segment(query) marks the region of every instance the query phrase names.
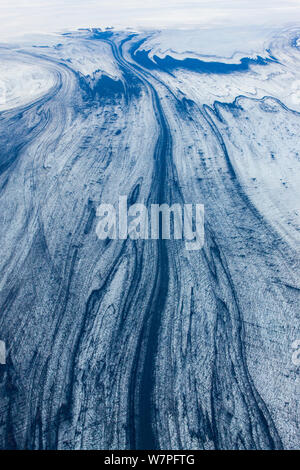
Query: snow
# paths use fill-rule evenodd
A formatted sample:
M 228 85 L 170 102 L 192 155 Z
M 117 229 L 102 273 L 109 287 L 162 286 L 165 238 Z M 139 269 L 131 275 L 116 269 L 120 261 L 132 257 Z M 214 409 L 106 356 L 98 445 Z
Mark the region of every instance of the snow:
M 0 206 L 0 313 L 0 341 L 6 343 L 6 364 L 1 364 L 0 391 L 1 404 L 0 447 L 25 449 L 281 449 L 299 449 L 299 370 L 292 360 L 293 346 L 299 337 L 300 279 L 299 275 L 300 197 L 300 75 L 299 24 L 286 25 L 299 10 L 298 2 L 241 2 L 184 2 L 176 1 L 143 5 L 106 2 L 66 2 L 26 2 L 1 3 L 3 43 L 0 48 Z M 118 204 L 120 195 L 126 195 L 131 203 L 205 204 L 205 244 L 202 250 L 187 251 L 183 240 L 99 240 L 96 233 L 98 207 L 101 203 Z M 154 62 L 137 63 L 130 47 L 142 40 L 150 59 L 158 55 L 165 67 L 158 68 Z M 128 26 L 110 34 L 73 28 L 111 22 Z M 188 68 L 187 57 L 221 65 L 211 73 Z M 165 56 L 172 55 L 175 66 L 171 69 Z M 44 13 L 37 18 L 37 7 Z

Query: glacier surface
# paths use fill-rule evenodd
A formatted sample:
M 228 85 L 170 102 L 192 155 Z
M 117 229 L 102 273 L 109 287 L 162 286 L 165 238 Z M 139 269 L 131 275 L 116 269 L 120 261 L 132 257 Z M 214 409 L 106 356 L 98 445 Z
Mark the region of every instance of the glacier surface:
M 213 33 L 205 32 L 199 47 L 199 34 L 188 32 L 173 32 L 85 29 L 0 47 L 1 97 L 0 104 L 0 240 L 0 340 L 6 344 L 6 363 L 0 365 L 0 448 L 13 449 L 299 449 L 299 367 L 292 362 L 292 343 L 300 337 L 299 321 L 300 303 L 300 62 L 299 27 L 290 27 L 266 33 L 262 41 L 252 40 L 238 49 L 229 41 L 220 48 L 202 46 Z M 98 240 L 96 233 L 96 210 L 101 202 L 116 204 L 120 195 L 127 195 L 130 203 L 200 203 L 205 205 L 205 245 L 201 251 L 187 251 L 181 241 L 151 240 Z M 198 47 L 187 48 L 189 34 Z

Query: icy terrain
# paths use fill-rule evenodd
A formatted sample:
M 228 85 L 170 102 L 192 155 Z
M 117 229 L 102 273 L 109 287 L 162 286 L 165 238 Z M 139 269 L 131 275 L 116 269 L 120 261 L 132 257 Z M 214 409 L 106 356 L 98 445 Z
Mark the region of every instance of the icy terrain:
M 300 285 L 300 141 L 300 30 L 292 27 L 264 36 L 265 43 L 254 39 L 234 51 L 230 41 L 217 50 L 200 46 L 187 52 L 183 36 L 177 51 L 174 32 L 138 32 L 83 30 L 39 41 L 0 47 L 0 64 L 2 96 L 0 107 L 0 267 L 0 339 L 6 344 L 6 364 L 0 365 L 0 448 L 30 449 L 299 449 L 299 370 L 292 360 L 292 342 L 299 339 Z M 98 240 L 96 210 L 101 202 L 116 203 L 120 195 L 127 195 L 130 203 L 202 203 L 205 207 L 205 245 L 201 251 L 187 251 L 182 241 L 148 240 Z

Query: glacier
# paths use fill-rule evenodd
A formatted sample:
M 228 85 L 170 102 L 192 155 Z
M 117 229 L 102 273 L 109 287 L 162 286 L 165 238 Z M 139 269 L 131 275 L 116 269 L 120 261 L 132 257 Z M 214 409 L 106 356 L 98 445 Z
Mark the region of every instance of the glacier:
M 6 92 L 0 102 L 0 240 L 0 340 L 5 342 L 6 362 L 0 365 L 0 449 L 299 449 L 299 368 L 292 360 L 294 342 L 300 338 L 299 318 L 300 306 L 300 140 L 300 29 L 295 26 L 265 32 L 260 42 L 251 29 L 251 41 L 237 48 L 229 41 L 216 49 L 216 42 L 205 50 L 203 45 L 214 32 L 205 32 L 203 44 L 198 33 L 89 28 L 0 45 L 0 89 Z M 205 205 L 205 245 L 201 251 L 188 251 L 180 240 L 98 240 L 96 210 L 101 202 L 116 204 L 120 195 L 127 195 L 129 203 L 197 203 Z M 188 51 L 186 44 L 192 34 L 195 47 Z

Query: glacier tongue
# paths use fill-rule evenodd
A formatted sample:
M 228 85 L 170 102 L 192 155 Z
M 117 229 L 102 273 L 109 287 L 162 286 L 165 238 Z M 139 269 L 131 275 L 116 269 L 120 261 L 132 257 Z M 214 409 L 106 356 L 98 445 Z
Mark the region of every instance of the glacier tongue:
M 0 448 L 9 449 L 290 449 L 299 448 L 299 370 L 292 360 L 292 343 L 299 338 L 300 278 L 299 274 L 300 198 L 300 54 L 297 29 L 292 28 L 276 33 L 263 52 L 230 60 L 201 56 L 197 53 L 171 53 L 166 40 L 156 50 L 146 33 L 85 30 L 60 36 L 58 44 L 0 48 L 1 81 L 0 86 L 0 156 L 1 243 L 0 340 L 6 344 L 6 363 L 0 365 L 0 393 L 1 399 Z M 117 204 L 120 195 L 126 195 L 131 204 L 193 203 L 205 205 L 205 245 L 201 251 L 188 251 L 181 240 L 98 240 L 96 233 L 96 211 L 100 203 Z

